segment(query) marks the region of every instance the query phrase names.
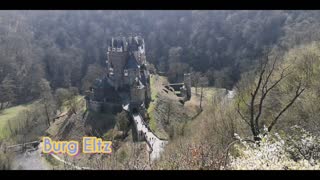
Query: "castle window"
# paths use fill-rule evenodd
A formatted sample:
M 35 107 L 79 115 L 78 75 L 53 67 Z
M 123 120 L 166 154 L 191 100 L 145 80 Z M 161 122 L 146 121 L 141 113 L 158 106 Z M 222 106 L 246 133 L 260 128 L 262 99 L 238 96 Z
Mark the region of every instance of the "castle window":
M 128 70 L 126 68 L 124 71 L 124 76 L 128 76 Z
M 114 75 L 113 68 L 110 68 L 109 71 L 110 75 Z

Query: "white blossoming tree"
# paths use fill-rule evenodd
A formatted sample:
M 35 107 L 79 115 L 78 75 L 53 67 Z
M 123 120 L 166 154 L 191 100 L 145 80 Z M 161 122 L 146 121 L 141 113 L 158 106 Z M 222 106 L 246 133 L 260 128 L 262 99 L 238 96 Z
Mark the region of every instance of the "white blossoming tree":
M 316 170 L 320 170 L 320 138 L 312 135 L 308 132 L 297 126 L 291 128 L 295 131 L 294 135 L 286 136 L 281 137 L 279 134 L 275 133 L 276 134 L 266 133 L 264 136 L 260 135 L 261 141 L 254 143 L 249 143 L 245 141 L 238 136 L 240 143 L 234 145 L 239 155 L 230 157 L 230 163 L 225 167 L 229 169 L 242 170 Z

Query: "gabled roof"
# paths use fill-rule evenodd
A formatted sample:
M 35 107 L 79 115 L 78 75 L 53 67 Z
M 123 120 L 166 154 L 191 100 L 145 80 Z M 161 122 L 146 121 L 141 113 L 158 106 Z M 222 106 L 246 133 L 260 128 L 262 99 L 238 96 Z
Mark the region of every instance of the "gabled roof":
M 112 86 L 109 82 L 106 76 L 105 78 L 101 79 L 96 79 L 94 83 L 94 88 L 105 88 L 103 89 L 108 88 L 112 88 Z
M 102 88 L 103 86 L 102 80 L 100 79 L 96 79 L 93 85 L 94 85 L 94 88 Z
M 126 65 L 125 66 L 126 69 L 135 69 L 139 68 L 139 66 L 135 57 L 133 54 L 130 54 Z

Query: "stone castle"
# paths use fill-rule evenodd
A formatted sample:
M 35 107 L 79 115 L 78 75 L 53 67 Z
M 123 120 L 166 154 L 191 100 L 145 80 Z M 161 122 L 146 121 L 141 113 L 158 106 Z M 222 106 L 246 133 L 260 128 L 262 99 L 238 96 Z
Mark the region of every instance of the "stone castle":
M 108 40 L 107 58 L 105 62 L 105 71 L 103 77 L 96 80 L 90 90 L 86 92 L 85 98 L 87 107 L 90 111 L 111 113 L 115 114 L 124 110 L 130 113 L 132 121 L 136 130 L 138 142 L 139 141 L 145 140 L 149 147 L 150 159 L 153 160 L 159 157 L 161 152 L 163 151 L 163 147 L 167 144 L 166 140 L 161 139 L 154 134 L 145 120 L 148 118 L 147 112 L 147 108 L 151 100 L 150 75 L 146 59 L 144 39 L 139 36 L 130 36 L 128 37 L 118 37 Z M 183 103 L 191 98 L 191 78 L 190 74 L 184 74 L 184 83 L 167 84 L 168 90 L 163 89 L 167 94 L 169 90 L 179 93 L 183 98 Z
M 151 97 L 150 86 L 150 80 L 145 53 L 145 48 L 144 39 L 139 36 L 131 36 L 127 37 L 118 37 L 108 40 L 107 59 L 105 62 L 105 75 L 101 79 L 97 79 L 94 84 L 87 93 L 86 97 L 88 109 L 98 112 L 119 112 L 123 108 L 128 108 L 128 110 L 138 111 L 141 109 L 145 109 L 149 102 Z
M 105 72 L 102 78 L 96 80 L 90 90 L 86 92 L 86 104 L 88 109 L 97 112 L 108 112 L 115 113 L 119 112 L 123 109 L 134 113 L 137 112 L 145 112 L 151 99 L 150 80 L 150 75 L 147 64 L 145 52 L 145 46 L 144 39 L 139 36 L 131 36 L 127 37 L 119 36 L 108 40 L 107 58 L 105 62 Z M 185 74 L 183 83 L 168 84 L 172 91 L 180 92 L 179 96 L 183 96 L 183 101 L 189 100 L 191 96 L 191 74 Z

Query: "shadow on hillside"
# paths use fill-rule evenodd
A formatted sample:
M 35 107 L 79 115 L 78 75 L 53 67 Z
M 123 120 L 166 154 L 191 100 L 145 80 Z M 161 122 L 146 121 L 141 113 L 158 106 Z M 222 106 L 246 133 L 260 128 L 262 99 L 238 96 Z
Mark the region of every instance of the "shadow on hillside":
M 87 114 L 84 120 L 85 120 L 85 126 L 89 127 L 91 130 L 91 134 L 95 136 L 100 136 L 100 137 L 105 133 L 114 128 L 116 122 L 115 117 L 115 115 L 110 113 L 99 113 L 90 111 L 86 111 Z

